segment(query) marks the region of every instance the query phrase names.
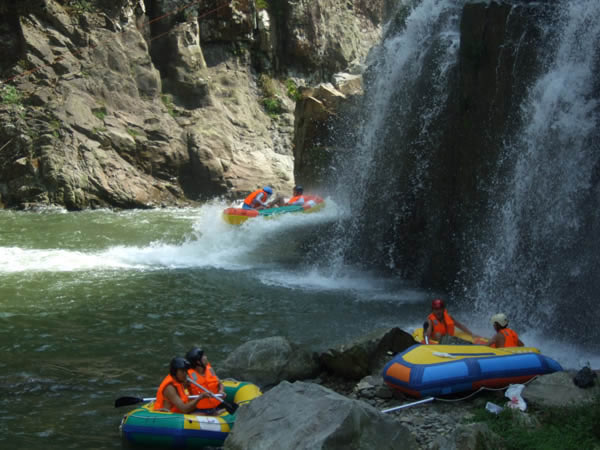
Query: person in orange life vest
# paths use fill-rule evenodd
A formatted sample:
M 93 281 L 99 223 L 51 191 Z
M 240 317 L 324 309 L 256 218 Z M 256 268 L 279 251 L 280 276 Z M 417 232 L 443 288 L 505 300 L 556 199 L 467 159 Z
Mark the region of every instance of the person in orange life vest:
M 205 393 L 203 396 L 190 400 L 188 396 L 187 385 L 186 381 L 187 377 L 187 370 L 191 367 L 189 362 L 184 358 L 180 357 L 176 357 L 171 360 L 169 374 L 164 379 L 159 386 L 153 408 L 155 410 L 169 411 L 179 413 L 191 413 L 196 409 L 198 402 L 209 395 Z
M 302 205 L 307 204 L 311 207 L 315 206 L 314 200 L 307 200 L 303 194 L 303 186 L 298 185 L 293 188 L 293 196 L 286 203 L 286 205 Z
M 216 395 L 221 395 L 222 399 L 225 399 L 225 393 L 223 384 L 216 375 L 203 351 L 197 347 L 194 347 L 186 353 L 186 359 L 190 362 L 191 368 L 187 370 L 189 378 L 201 385 Z M 197 403 L 197 408 L 206 413 L 216 412 L 215 408 L 217 408 L 222 402 L 208 395 L 200 388 L 191 383 L 189 389 L 192 394 L 205 394 L 208 396 Z
M 445 308 L 444 300 L 438 299 L 432 300 L 432 312 L 428 317 L 428 326 L 425 335 L 428 339 L 432 339 L 438 341 L 445 335 L 449 335 L 453 336 L 455 327 L 459 328 L 472 336 L 474 334 L 464 325 L 449 314 Z
M 253 192 L 245 198 L 242 207 L 244 209 L 263 209 L 267 207 L 267 200 L 273 193 L 273 189 L 268 186 Z
M 492 337 L 487 345 L 495 348 L 524 346 L 524 343 L 519 338 L 516 332 L 511 329 L 507 328 L 508 322 L 506 315 L 502 313 L 493 315 L 490 321 L 496 332 L 496 334 Z

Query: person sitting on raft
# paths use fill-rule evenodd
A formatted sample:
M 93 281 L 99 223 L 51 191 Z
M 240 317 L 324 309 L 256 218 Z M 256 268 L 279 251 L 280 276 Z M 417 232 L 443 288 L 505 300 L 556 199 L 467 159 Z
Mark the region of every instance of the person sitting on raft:
M 179 413 L 191 413 L 196 409 L 198 402 L 210 396 L 206 392 L 195 398 L 190 400 L 188 396 L 187 385 L 187 375 L 191 365 L 185 358 L 180 357 L 176 357 L 171 360 L 170 364 L 169 375 L 166 376 L 159 386 L 153 408 L 154 410 L 167 411 Z
M 273 202 L 271 206 L 289 206 L 296 205 L 303 206 L 306 204 L 312 207 L 316 205 L 315 201 L 311 199 L 307 199 L 303 194 L 303 187 L 300 185 L 296 185 L 293 189 L 292 197 L 287 201 L 279 194 Z
M 270 186 L 266 186 L 253 192 L 245 198 L 242 208 L 245 209 L 264 209 L 268 207 L 267 203 L 267 199 L 273 194 L 273 190 Z
M 496 348 L 524 346 L 524 343 L 519 338 L 516 332 L 511 329 L 507 328 L 508 322 L 506 315 L 502 313 L 497 313 L 489 320 L 496 332 L 496 333 L 490 340 L 487 345 Z
M 428 316 L 427 321 L 428 325 L 425 331 L 425 337 L 439 342 L 444 335 L 454 336 L 455 326 L 472 336 L 474 335 L 468 328 L 449 314 L 445 308 L 444 300 L 440 299 L 434 299 L 432 302 L 432 313 Z
M 298 185 L 293 188 L 293 196 L 286 203 L 286 205 L 299 205 L 303 206 L 305 203 L 311 207 L 315 206 L 315 201 L 310 199 L 308 201 L 303 194 L 303 186 Z
M 198 402 L 196 407 L 204 414 L 213 414 L 218 413 L 218 406 L 223 402 L 211 396 L 193 383 L 197 383 L 217 395 L 221 395 L 221 399 L 225 399 L 225 393 L 223 384 L 216 375 L 206 356 L 203 351 L 199 347 L 194 347 L 186 353 L 186 359 L 190 362 L 191 366 L 187 373 L 189 377 L 192 381 L 189 387 L 191 393 L 200 395 L 204 394 L 208 395 Z

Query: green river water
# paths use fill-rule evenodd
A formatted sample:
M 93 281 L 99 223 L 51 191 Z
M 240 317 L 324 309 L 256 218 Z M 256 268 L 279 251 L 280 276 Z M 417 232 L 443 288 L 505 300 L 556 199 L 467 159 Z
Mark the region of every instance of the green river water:
M 302 260 L 299 248 L 311 239 L 311 233 L 335 219 L 337 212 L 330 206 L 322 213 L 265 221 L 261 219 L 242 227 L 232 227 L 221 222 L 220 212 L 225 205 L 215 204 L 200 208 L 118 212 L 100 211 L 69 213 L 62 211 L 22 212 L 0 210 L 0 448 L 122 448 L 117 424 L 129 407 L 114 409 L 114 399 L 122 395 L 153 396 L 172 356 L 184 354 L 193 343 L 203 347 L 216 370 L 229 352 L 247 340 L 280 335 L 317 352 L 380 327 L 418 325 L 427 309 L 428 294 L 409 288 L 399 281 L 349 271 L 335 277 L 321 273 Z

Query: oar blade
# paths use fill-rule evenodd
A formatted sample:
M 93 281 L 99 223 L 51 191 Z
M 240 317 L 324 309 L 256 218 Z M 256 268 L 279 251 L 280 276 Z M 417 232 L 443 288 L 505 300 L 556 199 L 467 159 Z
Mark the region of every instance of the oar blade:
M 123 406 L 132 405 L 144 402 L 144 398 L 124 396 L 126 397 L 121 397 L 115 400 L 115 408 Z

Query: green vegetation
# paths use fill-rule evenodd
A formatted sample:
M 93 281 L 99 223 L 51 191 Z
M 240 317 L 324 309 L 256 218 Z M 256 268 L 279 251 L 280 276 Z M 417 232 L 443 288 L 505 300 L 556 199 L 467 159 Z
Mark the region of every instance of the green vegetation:
M 54 119 L 49 122 L 50 129 L 54 137 L 57 138 L 59 137 L 59 131 L 61 127 L 61 123 L 59 120 L 55 119 Z
M 180 115 L 179 114 L 179 113 L 175 108 L 172 95 L 168 94 L 161 94 L 161 100 L 164 105 L 167 109 L 168 114 L 172 117 L 174 118 Z
M 279 98 L 273 97 L 262 98 L 262 103 L 265 110 L 269 116 L 274 117 L 283 112 L 282 102 Z
M 283 112 L 283 105 L 282 101 L 278 96 L 278 90 L 275 81 L 269 76 L 265 74 L 261 74 L 259 77 L 258 84 L 262 91 L 262 97 L 261 102 L 267 114 L 273 118 L 277 115 Z
M 99 119 L 103 121 L 107 114 L 107 113 L 106 109 L 103 107 L 99 108 L 96 108 L 92 110 L 93 114 Z
M 93 12 L 95 9 L 91 0 L 70 0 L 67 9 L 72 13 L 80 14 L 85 13 Z
M 583 406 L 575 406 L 538 410 L 532 409 L 526 412 L 539 420 L 539 426 L 528 425 L 519 419 L 519 412 L 506 408 L 497 416 L 489 413 L 482 408 L 477 410 L 472 421 L 477 422 L 485 422 L 494 432 L 503 437 L 505 446 L 508 450 L 549 449 L 573 450 L 599 448 L 600 442 L 600 396 L 596 396 L 594 402 Z
M 289 97 L 295 101 L 297 101 L 301 99 L 301 94 L 295 81 L 291 79 L 287 79 L 285 83 L 286 84 L 287 92 L 288 97 Z
M 0 89 L 0 97 L 3 104 L 9 104 L 18 105 L 22 104 L 22 97 L 20 91 L 15 87 L 11 85 L 4 84 Z
M 268 0 L 256 0 L 256 6 L 257 10 L 263 10 L 268 9 L 269 5 L 269 4 Z
M 127 128 L 127 132 L 135 139 L 136 137 L 140 135 L 140 133 L 133 129 L 129 128 Z

